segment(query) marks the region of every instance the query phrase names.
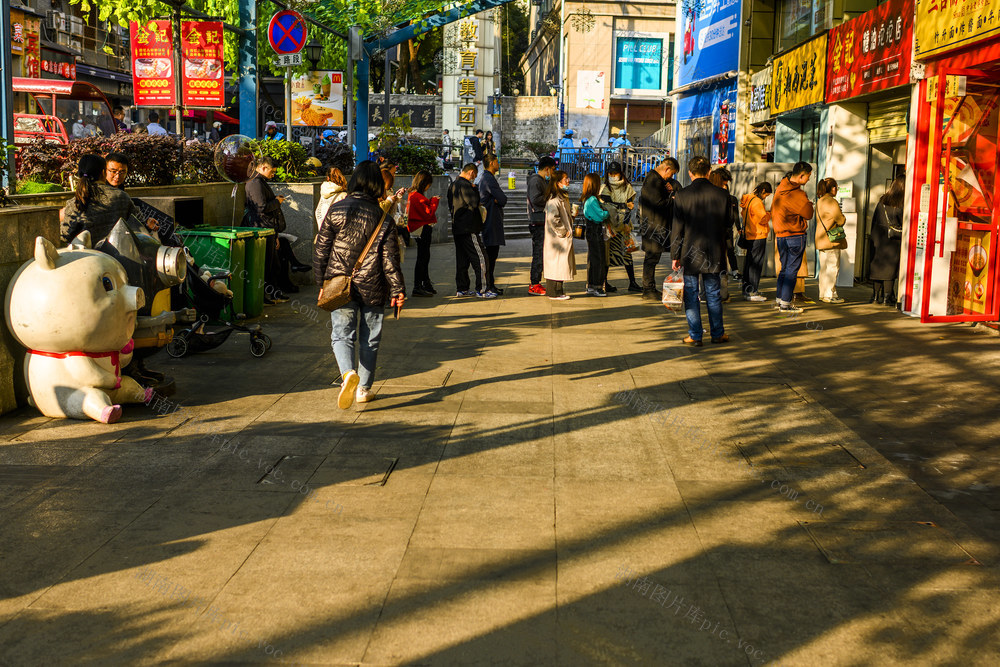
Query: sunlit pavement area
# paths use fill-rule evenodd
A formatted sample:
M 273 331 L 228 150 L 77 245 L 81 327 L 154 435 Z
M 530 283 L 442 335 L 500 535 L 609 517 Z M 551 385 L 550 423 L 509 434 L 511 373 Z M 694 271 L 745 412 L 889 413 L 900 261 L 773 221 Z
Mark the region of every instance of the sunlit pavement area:
M 725 307 L 731 344 L 683 347 L 684 318 L 626 291 L 622 269 L 611 271 L 620 291 L 604 299 L 584 297 L 585 249 L 577 245 L 580 270 L 566 303 L 527 295 L 528 245 L 520 240 L 503 249 L 498 270 L 506 295 L 493 301 L 454 298 L 452 245 L 432 247 L 436 297 L 408 301 L 399 320 L 386 319 L 374 402 L 340 412 L 326 313 L 315 309 L 315 288 L 267 311 L 262 323 L 275 345 L 263 359 L 252 358 L 246 335 L 236 334 L 218 350 L 175 361 L 159 354 L 150 365 L 175 376 L 179 391 L 167 402 L 128 407 L 119 425 L 47 420 L 28 408 L 0 419 L 0 665 L 294 662 L 327 665 L 440 664 L 848 665 L 931 664 L 994 665 L 1000 661 L 1000 454 L 997 450 L 1000 366 L 997 337 L 965 325 L 926 325 L 868 302 L 865 288 L 841 290 L 848 304 L 811 306 L 800 318 L 783 319 L 766 304 L 734 302 Z M 410 280 L 415 248 L 405 258 Z

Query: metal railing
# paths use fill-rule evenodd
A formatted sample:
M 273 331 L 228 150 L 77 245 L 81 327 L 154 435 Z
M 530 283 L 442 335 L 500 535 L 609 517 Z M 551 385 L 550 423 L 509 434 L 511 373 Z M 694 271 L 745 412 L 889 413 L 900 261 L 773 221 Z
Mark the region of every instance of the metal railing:
M 649 171 L 653 169 L 666 154 L 665 150 L 661 148 L 637 147 L 628 146 L 616 148 L 585 148 L 561 149 L 557 151 L 556 156 L 560 169 L 568 174 L 571 180 L 582 180 L 587 173 L 597 173 L 602 179 L 605 175 L 608 166 L 613 162 L 621 163 L 625 177 L 633 183 L 642 181 Z

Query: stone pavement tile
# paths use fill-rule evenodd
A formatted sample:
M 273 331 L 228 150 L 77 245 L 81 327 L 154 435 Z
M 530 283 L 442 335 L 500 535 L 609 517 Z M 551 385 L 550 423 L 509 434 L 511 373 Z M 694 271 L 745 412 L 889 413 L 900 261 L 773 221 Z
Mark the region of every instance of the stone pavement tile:
M 26 406 L 12 411 L 0 416 L 0 444 L 15 439 L 23 434 L 40 427 L 53 420 L 40 414 L 36 409 Z
M 354 411 L 360 411 L 394 415 L 411 412 L 420 413 L 439 413 L 443 415 L 453 415 L 459 411 L 462 397 L 447 391 L 441 384 L 434 387 L 383 384 L 378 387 L 373 400 L 365 404 L 355 404 Z
M 132 426 L 131 422 L 145 419 L 145 415 L 136 414 L 145 409 L 138 406 L 127 406 L 122 421 L 116 424 L 109 425 L 87 420 L 54 419 L 48 420 L 20 434 L 10 442 L 17 443 L 35 443 L 65 447 L 93 447 L 109 445 L 122 438 L 127 436 Z
M 314 488 L 321 486 L 351 486 L 380 484 L 385 478 L 386 473 L 391 470 L 390 475 L 403 470 L 411 474 L 433 474 L 437 468 L 442 452 L 442 446 L 410 447 L 408 454 L 392 450 L 372 451 L 337 452 L 328 456 L 308 479 L 309 485 Z
M 857 580 L 827 584 L 789 577 L 786 581 L 758 581 L 750 574 L 743 581 L 724 584 L 723 591 L 734 622 L 742 635 L 751 639 L 765 660 L 785 660 L 798 664 L 805 660 L 822 664 L 915 664 L 906 660 L 910 651 L 908 638 L 914 634 L 911 626 L 899 613 L 895 602 L 871 584 L 866 585 Z
M 552 419 L 551 415 L 463 412 L 459 415 L 437 470 L 442 474 L 553 478 L 554 448 Z
M 371 438 L 398 439 L 404 442 L 422 442 L 444 444 L 452 432 L 457 416 L 447 412 L 382 410 L 378 409 L 378 400 L 374 400 L 366 409 L 357 412 L 356 421 L 346 429 L 345 439 L 349 441 L 354 438 Z
M 252 425 L 218 448 L 219 453 L 239 454 L 242 450 L 247 449 L 246 456 L 259 455 L 278 455 L 289 454 L 326 456 L 335 449 L 349 429 L 349 424 L 338 429 L 330 428 L 325 429 L 322 435 L 303 436 L 294 433 L 284 434 L 264 434 Z
M 560 665 L 613 664 L 744 666 L 748 662 L 737 644 L 740 639 L 718 587 L 712 582 L 673 582 L 667 570 L 649 575 L 649 587 L 629 588 L 621 584 L 597 590 L 576 593 L 560 588 L 558 637 Z
M 316 515 L 332 520 L 343 517 L 361 520 L 378 520 L 382 518 L 416 518 L 433 477 L 423 470 L 412 471 L 397 467 L 383 486 L 375 485 L 340 484 L 319 484 L 313 479 L 309 479 L 307 491 L 299 493 L 287 513 Z
M 154 656 L 163 656 L 176 640 L 183 636 L 179 628 L 172 621 L 175 614 L 163 611 L 157 604 L 135 606 L 106 603 L 91 610 L 28 609 L 6 624 L 0 624 L 0 644 L 3 648 L 1 656 L 5 665 L 73 664 L 154 664 Z
M 333 425 L 353 421 L 349 416 L 345 420 L 345 415 L 337 406 L 337 398 L 340 388 L 328 386 L 326 388 L 290 393 L 283 395 L 260 413 L 254 416 L 253 422 L 316 422 L 323 421 Z
M 670 463 L 661 446 L 653 439 L 644 437 L 632 427 L 626 427 L 629 434 L 627 447 L 617 447 L 609 445 L 622 435 L 623 425 L 618 421 L 600 422 L 582 425 L 574 418 L 564 422 L 557 421 L 557 434 L 555 440 L 555 456 L 556 476 L 561 479 L 626 480 L 660 480 L 669 476 Z
M 496 549 L 474 548 L 431 548 L 409 547 L 395 577 L 402 579 L 435 582 L 474 581 L 497 581 L 501 583 L 521 580 L 538 583 L 554 581 L 556 572 L 556 553 L 549 550 Z
M 405 664 L 464 665 L 488 662 L 492 664 L 517 665 L 554 664 L 556 657 L 556 601 L 554 581 L 528 582 L 520 580 L 482 581 L 465 579 L 435 581 L 399 578 L 394 582 L 364 657 L 364 664 Z
M 63 446 L 53 443 L 41 445 L 37 442 L 13 442 L 0 443 L 0 466 L 47 465 L 69 466 L 78 465 L 94 457 L 110 445 L 102 444 L 89 444 L 82 442 L 77 446 Z
M 484 476 L 458 475 L 439 473 L 435 476 L 426 497 L 410 542 L 413 547 L 445 548 L 555 549 L 555 539 L 552 479 L 530 478 L 531 484 L 526 486 L 524 477 L 496 477 L 493 472 L 485 472 Z
M 294 481 L 303 483 L 311 477 L 325 457 L 321 455 L 300 455 L 292 453 L 284 454 L 277 452 L 249 452 L 247 458 L 229 451 L 225 452 L 221 451 L 198 470 L 200 479 L 212 479 L 211 484 L 216 488 L 240 491 L 274 492 L 279 493 L 297 493 L 291 486 Z

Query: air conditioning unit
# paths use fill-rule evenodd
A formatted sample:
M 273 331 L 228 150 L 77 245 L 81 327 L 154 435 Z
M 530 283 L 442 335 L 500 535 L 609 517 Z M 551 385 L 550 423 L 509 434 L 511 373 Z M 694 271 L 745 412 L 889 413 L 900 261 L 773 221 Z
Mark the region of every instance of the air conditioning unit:
M 66 17 L 64 13 L 57 11 L 50 11 L 52 10 L 46 12 L 46 18 L 45 25 L 51 29 L 62 32 L 66 32 Z
M 69 27 L 69 31 L 73 34 L 83 36 L 84 28 L 84 23 L 82 18 L 75 16 L 69 16 L 68 19 Z

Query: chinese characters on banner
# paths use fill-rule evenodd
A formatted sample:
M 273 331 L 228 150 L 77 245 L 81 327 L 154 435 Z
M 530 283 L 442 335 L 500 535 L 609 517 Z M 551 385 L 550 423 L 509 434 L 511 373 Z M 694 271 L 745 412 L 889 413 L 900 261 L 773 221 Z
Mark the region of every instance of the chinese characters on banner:
M 173 75 L 172 58 L 172 28 L 169 20 L 152 20 L 140 25 L 136 22 L 130 22 L 130 33 L 134 91 L 134 99 L 136 106 L 154 106 L 159 107 L 174 106 L 176 98 Z
M 770 106 L 772 77 L 772 68 L 769 66 L 751 75 L 749 98 L 749 123 L 758 124 L 767 121 L 771 116 Z
M 15 9 L 11 9 L 11 49 L 12 55 L 22 55 L 24 50 L 24 38 L 25 34 L 24 25 L 24 15 L 22 11 Z
M 41 71 L 57 74 L 63 78 L 71 80 L 76 80 L 76 74 L 75 63 L 61 62 L 44 59 L 40 61 L 41 65 Z
M 682 52 L 677 56 L 677 86 L 682 86 L 737 69 L 739 65 L 739 57 L 742 5 L 741 0 L 682 0 L 678 8 L 676 48 Z M 616 84 L 616 88 L 624 87 Z
M 828 59 L 829 74 L 827 83 L 826 102 L 832 102 L 909 83 L 913 11 L 912 0 L 890 0 L 874 9 L 836 27 L 829 33 Z
M 223 22 L 207 21 L 188 21 L 181 21 L 181 53 L 183 65 L 182 76 L 182 104 L 186 107 L 198 107 L 221 108 L 225 106 L 224 99 Z
M 397 105 L 393 104 L 390 108 L 390 120 L 399 117 L 405 116 L 409 118 L 413 128 L 436 128 L 436 107 L 431 105 Z M 371 105 L 369 111 L 369 126 L 374 127 L 382 125 L 384 121 L 384 107 L 380 105 Z
M 914 27 L 914 57 L 919 59 L 930 55 L 964 47 L 993 35 L 1000 33 L 1000 9 L 995 2 L 984 0 L 916 0 L 916 15 Z
M 771 113 L 777 114 L 824 101 L 826 86 L 827 34 L 823 35 L 797 48 L 774 59 L 772 65 Z
M 459 53 L 459 69 L 463 70 L 463 76 L 458 81 L 457 96 L 463 100 L 463 105 L 458 107 L 458 124 L 462 126 L 471 126 L 476 124 L 476 110 L 474 104 L 478 90 L 478 81 L 475 75 L 478 56 L 477 46 L 479 37 L 478 32 L 479 24 L 476 18 L 472 17 L 459 23 L 459 37 L 462 44 Z
M 40 50 L 40 20 L 24 14 L 23 27 L 24 34 L 23 43 L 22 72 L 24 76 L 31 78 L 40 78 L 41 67 Z

